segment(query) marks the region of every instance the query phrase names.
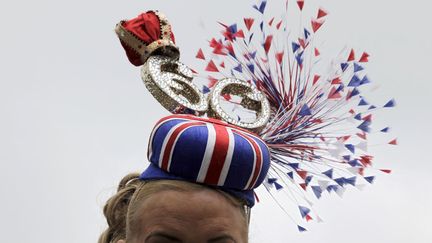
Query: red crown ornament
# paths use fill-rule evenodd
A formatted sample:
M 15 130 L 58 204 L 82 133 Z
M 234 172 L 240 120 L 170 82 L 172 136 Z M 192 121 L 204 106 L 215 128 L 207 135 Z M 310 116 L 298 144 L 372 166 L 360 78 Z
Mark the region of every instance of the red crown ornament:
M 162 55 L 171 57 L 178 59 L 180 54 L 179 49 L 175 44 L 175 40 L 169 23 L 165 15 L 157 11 L 150 11 L 140 14 L 139 16 L 133 19 L 120 21 L 116 26 L 115 31 L 120 40 L 121 43 L 126 52 L 128 58 L 131 63 L 136 66 L 142 66 L 151 55 Z

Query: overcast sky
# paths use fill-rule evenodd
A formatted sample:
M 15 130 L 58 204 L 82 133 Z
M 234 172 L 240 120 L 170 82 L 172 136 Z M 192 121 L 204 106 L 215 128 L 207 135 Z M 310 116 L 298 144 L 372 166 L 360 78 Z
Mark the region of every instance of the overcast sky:
M 1 37 L 0 54 L 0 215 L 1 242 L 22 243 L 26 242 L 73 243 L 95 242 L 106 225 L 101 211 L 105 201 L 115 190 L 115 186 L 125 174 L 145 169 L 147 141 L 151 128 L 158 119 L 167 114 L 146 90 L 139 77 L 139 70 L 129 64 L 112 29 L 119 20 L 134 17 L 142 11 L 158 9 L 165 13 L 172 24 L 184 63 L 192 65 L 197 62 L 194 57 L 198 46 L 206 45 L 206 41 L 219 30 L 216 21 L 231 23 L 255 13 L 250 7 L 256 0 L 220 0 L 216 1 L 198 0 L 87 1 L 83 0 L 65 1 L 27 1 L 17 0 L 0 2 Z M 432 242 L 431 218 L 432 214 L 431 176 L 432 162 L 430 154 L 431 134 L 430 121 L 432 117 L 430 95 L 432 84 L 430 73 L 432 42 L 429 13 L 432 3 L 426 0 L 399 1 L 389 0 L 305 0 L 312 10 L 321 5 L 330 12 L 322 35 L 329 50 L 336 53 L 346 45 L 365 50 L 371 54 L 371 61 L 368 66 L 370 77 L 381 85 L 379 93 L 386 97 L 396 97 L 398 108 L 384 114 L 401 144 L 395 149 L 376 149 L 378 164 L 394 170 L 393 174 L 380 176 L 374 185 L 361 192 L 354 190 L 347 192 L 342 200 L 336 196 L 325 198 L 315 205 L 325 222 L 307 225 L 310 232 L 299 234 L 292 223 L 286 220 L 271 202 L 259 204 L 254 208 L 251 236 L 251 243 L 288 243 L 292 242 L 313 243 L 358 243 L 368 242 L 401 243 L 411 242 L 422 243 Z M 279 4 L 280 0 L 270 0 L 272 4 Z

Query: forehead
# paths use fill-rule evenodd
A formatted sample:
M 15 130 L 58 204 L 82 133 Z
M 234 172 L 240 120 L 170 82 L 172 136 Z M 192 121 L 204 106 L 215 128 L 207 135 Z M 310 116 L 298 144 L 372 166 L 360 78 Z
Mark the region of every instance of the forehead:
M 217 191 L 207 189 L 188 192 L 182 192 L 170 190 L 155 193 L 143 201 L 137 216 L 140 225 L 135 228 L 140 230 L 139 234 L 143 236 L 152 232 L 162 230 L 185 236 L 193 234 L 202 236 L 203 237 L 217 234 L 218 233 L 227 233 L 235 235 L 243 235 L 247 230 L 246 221 L 239 208 L 236 207 Z

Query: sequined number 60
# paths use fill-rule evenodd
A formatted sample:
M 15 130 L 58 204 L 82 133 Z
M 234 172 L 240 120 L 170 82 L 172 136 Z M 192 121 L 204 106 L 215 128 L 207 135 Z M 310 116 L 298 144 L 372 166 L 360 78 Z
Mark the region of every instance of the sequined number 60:
M 270 116 L 270 111 L 269 104 L 265 96 L 252 85 L 245 81 L 232 78 L 228 78 L 218 81 L 211 91 L 207 100 L 203 93 L 192 82 L 193 77 L 191 69 L 182 63 L 171 58 L 162 56 L 151 56 L 141 69 L 141 76 L 147 88 L 154 97 L 169 111 L 173 113 L 182 113 L 198 115 L 202 115 L 206 113 L 210 117 L 221 119 L 227 122 L 240 127 L 253 130 L 257 130 L 264 126 L 268 121 Z M 246 109 L 255 110 L 257 118 L 251 122 L 246 122 L 232 118 L 222 107 L 220 103 L 220 97 L 227 94 L 232 94 L 242 97 L 241 105 Z

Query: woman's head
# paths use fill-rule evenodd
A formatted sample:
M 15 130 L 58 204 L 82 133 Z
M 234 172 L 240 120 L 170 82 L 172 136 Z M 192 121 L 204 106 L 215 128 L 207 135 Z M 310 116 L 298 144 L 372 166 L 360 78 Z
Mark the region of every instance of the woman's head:
M 142 181 L 138 179 L 139 174 L 132 174 L 127 176 L 120 182 L 117 194 L 110 198 L 104 208 L 104 213 L 107 219 L 109 227 L 100 237 L 99 243 L 180 243 L 185 242 L 192 243 L 196 242 L 227 243 L 246 243 L 248 231 L 247 213 L 243 202 L 221 191 L 215 189 L 189 182 L 168 180 Z

